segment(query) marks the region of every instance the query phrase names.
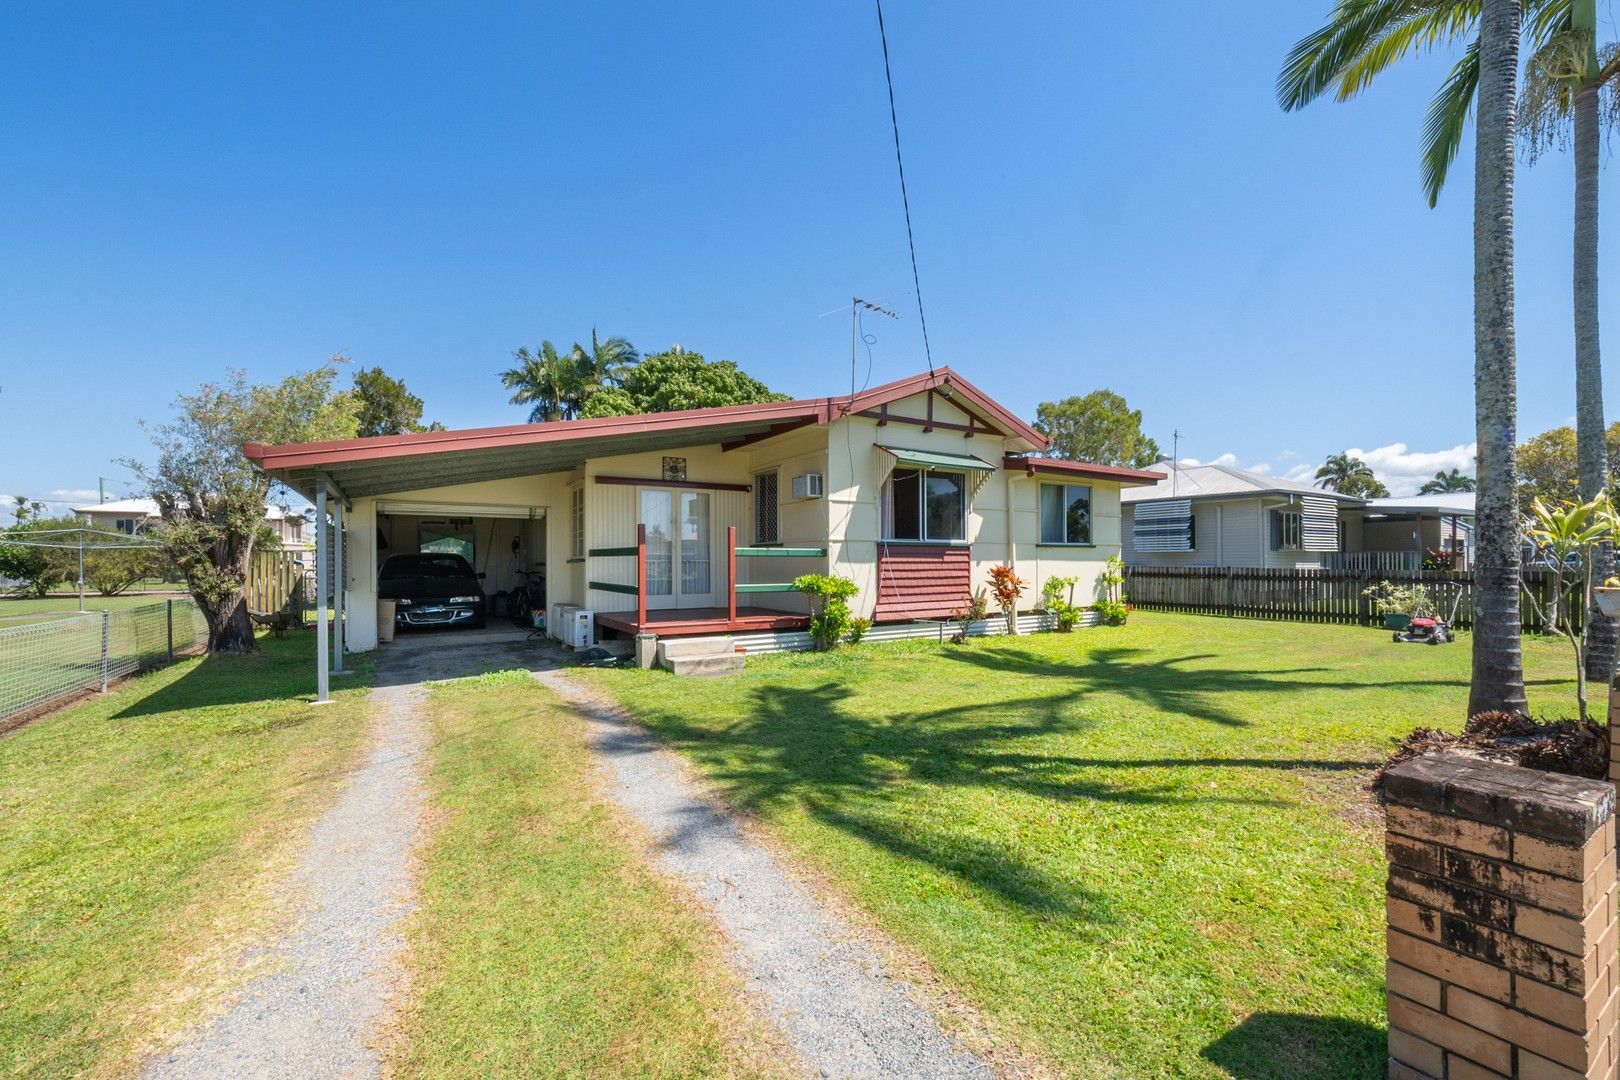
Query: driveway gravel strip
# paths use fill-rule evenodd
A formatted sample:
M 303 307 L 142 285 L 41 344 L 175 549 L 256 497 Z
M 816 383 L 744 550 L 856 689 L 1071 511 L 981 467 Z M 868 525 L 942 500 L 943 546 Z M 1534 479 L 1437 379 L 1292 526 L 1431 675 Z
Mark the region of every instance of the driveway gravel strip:
M 197 1029 L 181 1047 L 149 1063 L 142 1075 L 150 1080 L 233 1077 L 280 1078 L 373 1077 L 381 1074 L 381 1058 L 370 1037 L 387 1010 L 393 963 L 401 947 L 401 920 L 412 904 L 409 854 L 420 828 L 424 803 L 422 760 L 428 740 L 420 678 L 407 660 L 369 694 L 377 710 L 371 753 L 330 810 L 311 829 L 308 845 L 287 887 L 297 899 L 298 920 L 289 935 L 260 952 L 274 970 L 250 983 L 231 1009 Z
M 533 676 L 580 710 L 616 800 L 657 839 L 661 864 L 681 879 L 709 905 L 721 930 L 729 939 L 748 988 L 783 1027 L 792 1046 L 819 1076 L 845 1078 L 989 1078 L 991 1068 L 942 1031 L 935 1017 L 913 997 L 905 984 L 889 976 L 879 955 L 834 912 L 820 904 L 805 886 L 788 875 L 772 854 L 745 836 L 732 816 L 698 796 L 670 752 L 654 736 L 583 687 L 554 671 Z

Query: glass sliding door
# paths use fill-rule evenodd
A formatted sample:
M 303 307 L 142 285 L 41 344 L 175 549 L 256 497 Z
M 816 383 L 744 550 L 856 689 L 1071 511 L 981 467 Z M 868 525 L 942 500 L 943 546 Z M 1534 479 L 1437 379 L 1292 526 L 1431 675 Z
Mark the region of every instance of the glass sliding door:
M 639 523 L 646 527 L 647 545 L 647 606 L 651 609 L 708 607 L 716 605 L 712 559 L 711 499 L 708 492 L 661 489 L 642 489 L 639 494 Z
M 639 523 L 646 528 L 646 559 L 647 603 L 649 607 L 673 606 L 674 585 L 673 576 L 673 542 L 672 521 L 674 511 L 671 491 L 643 490 L 640 494 Z

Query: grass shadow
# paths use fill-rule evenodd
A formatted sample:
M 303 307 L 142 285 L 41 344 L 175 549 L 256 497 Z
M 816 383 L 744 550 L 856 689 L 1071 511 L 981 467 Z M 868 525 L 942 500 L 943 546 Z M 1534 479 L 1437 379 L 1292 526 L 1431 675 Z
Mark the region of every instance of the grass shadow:
M 1237 1080 L 1301 1080 L 1317 1078 L 1380 1080 L 1387 1074 L 1387 1037 L 1384 1029 L 1358 1020 L 1307 1014 L 1262 1012 L 1252 1015 L 1205 1048 L 1202 1056 Z

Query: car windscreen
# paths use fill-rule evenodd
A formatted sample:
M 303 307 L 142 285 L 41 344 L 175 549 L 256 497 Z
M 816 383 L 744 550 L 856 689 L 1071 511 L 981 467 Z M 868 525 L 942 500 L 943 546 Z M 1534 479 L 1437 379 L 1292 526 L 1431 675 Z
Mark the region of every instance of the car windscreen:
M 458 556 L 448 555 L 436 555 L 421 557 L 417 563 L 417 573 L 423 578 L 470 578 L 474 575 L 466 561 Z
M 470 578 L 474 576 L 470 566 L 457 555 L 407 555 L 393 557 L 386 560 L 379 574 L 380 580 L 397 580 L 419 577 L 447 579 L 460 578 Z

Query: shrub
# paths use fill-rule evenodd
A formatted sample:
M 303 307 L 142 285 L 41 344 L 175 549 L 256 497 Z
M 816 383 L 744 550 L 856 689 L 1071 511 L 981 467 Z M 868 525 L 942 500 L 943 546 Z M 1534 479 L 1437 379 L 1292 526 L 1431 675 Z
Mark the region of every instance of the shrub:
M 1042 609 L 1053 616 L 1058 632 L 1070 632 L 1077 625 L 1083 609 L 1073 603 L 1073 590 L 1078 581 L 1077 577 L 1062 577 L 1054 575 L 1048 579 L 1042 589 Z
M 1130 606 L 1120 600 L 1103 599 L 1096 602 L 1093 606 L 1093 610 L 1097 611 L 1104 625 L 1115 626 L 1124 625 L 1130 613 Z
M 1400 585 L 1386 579 L 1362 591 L 1373 603 L 1377 614 L 1394 613 L 1403 613 L 1421 617 L 1434 617 L 1438 612 L 1432 592 L 1422 584 Z
M 795 589 L 811 597 L 813 610 L 810 621 L 810 632 L 819 651 L 832 648 L 850 631 L 851 613 L 848 602 L 859 590 L 855 582 L 848 578 L 835 575 L 810 574 L 797 577 L 793 583 Z
M 1018 577 L 1011 565 L 999 564 L 989 569 L 990 590 L 1007 623 L 1007 629 L 1010 634 L 1016 631 L 1017 604 L 1026 587 L 1026 582 Z
M 873 624 L 873 620 L 862 617 L 849 618 L 846 638 L 849 643 L 856 644 L 862 640 Z
M 988 616 L 989 602 L 984 590 L 981 588 L 968 596 L 962 605 L 953 612 L 951 617 L 959 626 L 959 633 L 955 636 L 962 642 L 966 641 L 969 629 L 973 623 L 982 621 Z

